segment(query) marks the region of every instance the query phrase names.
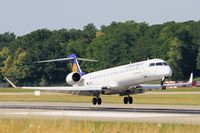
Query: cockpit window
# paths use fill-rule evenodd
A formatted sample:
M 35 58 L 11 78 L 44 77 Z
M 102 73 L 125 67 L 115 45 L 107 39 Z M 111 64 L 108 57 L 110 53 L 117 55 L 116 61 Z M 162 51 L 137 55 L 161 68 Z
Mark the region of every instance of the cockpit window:
M 157 65 L 155 66 L 162 66 L 164 64 L 160 62 L 159 62 L 155 64 Z
M 155 66 L 155 63 L 150 63 L 149 67 L 150 66 Z
M 166 66 L 167 66 L 169 65 L 165 62 L 162 63 Z
M 150 68 L 152 66 L 167 66 L 169 65 L 165 62 L 159 62 L 155 63 L 151 63 L 149 64 Z

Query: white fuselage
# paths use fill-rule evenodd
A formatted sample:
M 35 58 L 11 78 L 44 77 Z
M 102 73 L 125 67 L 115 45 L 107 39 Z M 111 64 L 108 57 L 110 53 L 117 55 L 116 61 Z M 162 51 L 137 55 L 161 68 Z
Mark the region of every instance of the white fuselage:
M 79 83 L 79 85 L 100 85 L 103 87 L 109 87 L 113 89 L 126 89 L 132 86 L 151 81 L 159 80 L 163 78 L 163 77 L 167 77 L 171 76 L 172 72 L 172 71 L 169 65 L 166 64 L 165 61 L 164 61 L 160 59 L 150 59 L 152 60 L 141 61 L 143 62 L 131 63 L 129 64 L 103 70 L 95 72 L 90 73 L 83 76 L 82 77 L 82 82 Z

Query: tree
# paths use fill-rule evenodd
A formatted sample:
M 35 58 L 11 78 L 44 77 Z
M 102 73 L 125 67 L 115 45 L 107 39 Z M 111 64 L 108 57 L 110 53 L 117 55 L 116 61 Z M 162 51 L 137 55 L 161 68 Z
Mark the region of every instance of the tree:
M 88 44 L 92 42 L 92 41 L 96 36 L 97 29 L 96 28 L 94 25 L 94 24 L 91 23 L 83 27 L 83 35 L 84 33 L 83 37 L 85 41 L 86 44 Z
M 169 60 L 168 58 L 168 62 L 172 68 L 174 75 L 174 79 L 178 79 L 182 78 L 182 72 L 180 68 L 181 60 L 182 60 L 181 49 L 181 44 L 180 40 L 179 40 L 176 38 L 174 38 L 170 43 L 170 49 L 168 53 L 167 53 Z
M 200 26 L 200 22 L 190 21 L 181 23 L 169 22 L 163 24 L 150 26 L 145 23 L 137 23 L 133 21 L 128 21 L 126 22 L 113 22 L 109 25 L 103 26 L 98 30 L 94 24 L 89 24 L 83 27 L 83 30 L 77 29 L 63 29 L 51 31 L 47 29 L 42 29 L 34 31 L 26 35 L 17 37 L 12 33 L 8 33 L 0 34 L 0 81 L 2 81 L 3 76 L 7 76 L 13 81 L 18 84 L 27 83 L 44 85 L 48 85 L 50 83 L 64 82 L 65 77 L 70 71 L 67 67 L 67 62 L 59 62 L 39 64 L 34 64 L 35 61 L 59 58 L 67 57 L 69 54 L 73 53 L 77 54 L 77 56 L 85 58 L 97 59 L 100 62 L 96 63 L 80 62 L 82 70 L 89 72 L 107 68 L 138 61 L 145 60 L 147 58 L 160 58 L 168 61 L 173 70 L 173 79 L 184 79 L 188 77 L 189 73 L 194 72 L 196 76 L 200 76 Z

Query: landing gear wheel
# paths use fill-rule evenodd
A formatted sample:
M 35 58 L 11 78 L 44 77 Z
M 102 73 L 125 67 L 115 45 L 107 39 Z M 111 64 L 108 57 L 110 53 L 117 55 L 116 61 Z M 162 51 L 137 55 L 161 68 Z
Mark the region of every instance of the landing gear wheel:
M 129 101 L 129 104 L 132 104 L 133 102 L 133 98 L 132 97 L 128 97 Z
M 95 99 L 94 97 L 92 100 L 93 105 L 96 105 L 97 101 L 96 97 Z
M 102 101 L 101 98 L 97 98 L 97 101 L 98 105 L 101 105 Z
M 133 98 L 128 96 L 129 97 L 124 97 L 124 104 L 129 104 L 127 103 L 132 104 L 133 102 Z
M 166 90 L 166 86 L 162 86 L 162 90 Z
M 124 97 L 124 104 L 127 104 L 129 100 L 128 97 Z

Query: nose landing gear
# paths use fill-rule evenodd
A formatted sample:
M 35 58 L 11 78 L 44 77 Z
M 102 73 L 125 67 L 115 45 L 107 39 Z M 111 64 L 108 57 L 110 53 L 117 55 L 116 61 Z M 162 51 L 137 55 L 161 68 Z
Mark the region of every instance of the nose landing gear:
M 160 90 L 166 90 L 166 86 L 162 86 L 162 89 Z
M 161 80 L 160 86 L 161 84 L 162 88 L 161 90 L 166 90 L 166 86 L 164 84 L 166 77 L 163 77 Z

